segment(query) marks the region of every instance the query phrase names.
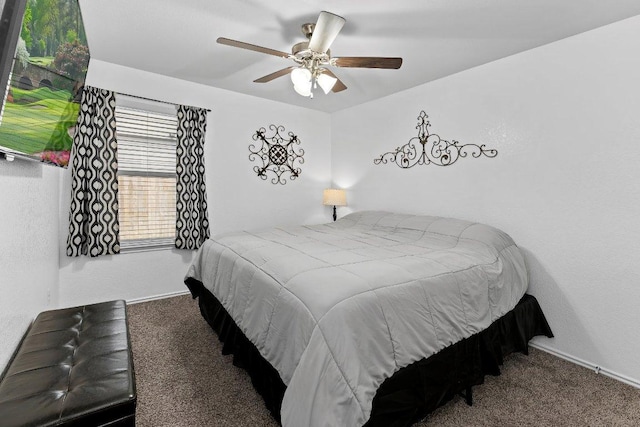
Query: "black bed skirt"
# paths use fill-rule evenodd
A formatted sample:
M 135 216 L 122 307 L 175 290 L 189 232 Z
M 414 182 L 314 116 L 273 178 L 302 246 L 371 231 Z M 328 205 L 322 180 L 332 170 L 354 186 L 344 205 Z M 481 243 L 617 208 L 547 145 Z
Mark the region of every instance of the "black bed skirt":
M 391 426 L 408 426 L 420 420 L 458 394 L 484 382 L 484 375 L 498 375 L 505 356 L 516 351 L 528 354 L 528 341 L 536 335 L 554 336 L 537 301 L 533 296 L 525 294 L 516 307 L 494 322 L 485 330 L 448 347 L 433 355 L 401 369 L 381 384 L 374 398 L 371 415 L 366 427 Z M 198 298 L 201 314 L 223 342 L 222 354 L 234 354 L 233 363 L 249 372 L 254 387 L 262 396 L 273 417 L 280 422 L 280 409 L 286 386 L 281 380 L 278 373 L 260 354 L 257 349 L 245 336 L 218 300 L 198 281 L 187 278 L 186 283 L 194 299 Z

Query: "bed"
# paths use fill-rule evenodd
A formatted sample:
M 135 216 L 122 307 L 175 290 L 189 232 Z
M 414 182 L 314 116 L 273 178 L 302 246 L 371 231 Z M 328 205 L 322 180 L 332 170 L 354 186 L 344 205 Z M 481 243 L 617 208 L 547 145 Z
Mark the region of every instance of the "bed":
M 526 351 L 528 339 L 537 334 L 553 336 L 535 299 L 525 294 L 528 283 L 526 267 L 518 247 L 506 233 L 486 225 L 456 219 L 372 211 L 352 213 L 334 223 L 231 233 L 204 242 L 184 279 L 194 297 L 198 297 L 202 314 L 225 342 L 226 351 L 238 355 L 238 363 L 245 366 L 275 417 L 285 426 L 316 426 L 409 425 L 460 391 L 466 390 L 469 402 L 471 386 L 481 383 L 485 373 L 497 374 L 503 356 L 513 350 Z

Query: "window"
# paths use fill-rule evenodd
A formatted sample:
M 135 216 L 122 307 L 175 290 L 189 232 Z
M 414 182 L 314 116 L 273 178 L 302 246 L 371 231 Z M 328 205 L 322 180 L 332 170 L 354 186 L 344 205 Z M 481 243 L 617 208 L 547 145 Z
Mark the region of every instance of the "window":
M 149 111 L 149 105 L 143 105 L 144 109 L 139 108 L 135 101 L 119 101 L 116 110 L 116 118 L 118 149 L 118 191 L 120 234 L 120 245 L 123 250 L 132 249 L 165 247 L 174 245 L 176 225 L 176 142 L 177 119 L 175 110 L 163 111 L 164 105 L 154 106 L 157 111 Z M 119 95 L 119 100 L 124 97 Z

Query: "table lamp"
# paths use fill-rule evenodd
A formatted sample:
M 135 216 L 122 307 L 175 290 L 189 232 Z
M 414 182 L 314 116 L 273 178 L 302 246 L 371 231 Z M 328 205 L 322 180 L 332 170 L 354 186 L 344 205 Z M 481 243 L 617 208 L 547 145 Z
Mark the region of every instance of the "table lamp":
M 341 189 L 325 189 L 323 192 L 323 205 L 333 205 L 333 219 L 335 222 L 337 218 L 336 211 L 336 206 L 346 206 L 346 194 L 345 190 Z

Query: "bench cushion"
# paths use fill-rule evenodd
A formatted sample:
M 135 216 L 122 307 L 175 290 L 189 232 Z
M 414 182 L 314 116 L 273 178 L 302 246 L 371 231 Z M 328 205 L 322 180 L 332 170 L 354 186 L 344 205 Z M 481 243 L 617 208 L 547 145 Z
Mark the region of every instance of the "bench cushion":
M 1 425 L 8 427 L 13 426 L 132 425 L 135 413 L 136 397 L 134 371 L 126 315 L 126 303 L 120 300 L 78 307 L 42 312 L 31 325 L 0 383 L 0 403 Z

